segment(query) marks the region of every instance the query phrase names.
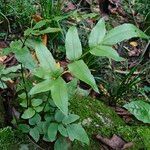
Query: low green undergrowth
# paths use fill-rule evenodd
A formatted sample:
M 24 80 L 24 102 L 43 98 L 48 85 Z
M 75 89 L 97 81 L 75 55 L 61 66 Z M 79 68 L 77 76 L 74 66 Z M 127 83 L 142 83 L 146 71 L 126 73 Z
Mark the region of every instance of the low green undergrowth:
M 138 125 L 140 126 L 132 125 L 126 125 L 126 123 L 117 115 L 113 109 L 106 105 L 102 102 L 98 100 L 85 97 L 74 96 L 70 102 L 70 104 L 69 108 L 71 112 L 76 114 L 80 116 L 80 121 L 83 126 L 88 134 L 90 140 L 90 144 L 91 145 L 87 146 L 76 141 L 72 144 L 71 149 L 75 150 L 78 149 L 89 150 L 91 149 L 96 150 L 100 148 L 101 146 L 100 142 L 95 139 L 95 135 L 98 134 L 103 135 L 101 136 L 109 138 L 114 134 L 116 134 L 123 138 L 125 141 L 129 142 L 133 142 L 133 147 L 129 149 L 137 150 L 142 149 L 149 149 L 150 131 L 149 127 L 145 125 Z M 9 127 L 2 129 L 0 131 L 0 148 L 3 150 L 16 147 L 18 148 L 22 146 L 23 147 L 27 147 L 32 150 L 33 149 L 37 147 L 33 144 L 35 143 L 30 143 L 29 139 L 25 136 L 22 134 L 20 134 L 20 131 L 12 130 L 12 128 Z
M 123 24 L 109 31 L 106 30 L 104 17 L 98 21 L 98 22 L 89 35 L 89 50 L 84 52 L 78 35 L 78 31 L 76 27 L 70 27 L 66 33 L 65 46 L 67 61 L 67 66 L 65 67 L 60 66 L 59 60 L 55 60 L 48 48 L 42 43 L 41 36 L 49 33 L 53 34 L 62 30 L 58 28 L 49 27 L 45 29 L 41 29 L 46 25 L 46 20 L 42 20 L 32 27 L 27 29 L 24 34 L 24 38 L 11 42 L 9 48 L 4 49 L 3 55 L 7 55 L 13 53 L 18 61 L 18 65 L 6 69 L 5 66 L 1 66 L 0 78 L 0 87 L 3 89 L 7 89 L 7 83 L 12 79 L 16 79 L 15 88 L 14 99 L 18 104 L 20 115 L 16 125 L 22 132 L 31 136 L 35 142 L 44 141 L 50 143 L 54 143 L 54 149 L 59 150 L 63 146 L 63 150 L 67 150 L 71 142 L 81 141 L 83 145 L 89 145 L 90 142 L 87 133 L 94 134 L 94 131 L 90 132 L 91 128 L 86 132 L 82 126 L 82 122 L 79 122 L 79 118 L 85 114 L 74 114 L 76 112 L 69 108 L 69 103 L 71 99 L 70 94 L 71 87 L 75 91 L 77 90 L 79 80 L 89 85 L 95 92 L 99 93 L 99 89 L 96 83 L 95 79 L 87 65 L 83 60 L 83 59 L 87 54 L 104 57 L 118 61 L 125 61 L 125 59 L 121 57 L 113 47 L 115 44 L 133 37 L 138 37 L 146 39 L 150 39 L 147 35 L 132 24 Z M 101 112 L 97 111 L 91 113 L 98 103 L 96 101 L 92 105 L 88 107 L 86 111 L 92 117 L 97 116 L 96 118 L 102 119 L 101 124 L 98 120 L 95 120 L 93 128 L 99 127 L 98 133 L 104 131 L 103 134 L 110 128 L 115 128 L 115 123 L 109 118 L 109 109 L 104 110 Z M 63 77 L 66 72 L 75 78 L 68 83 Z M 120 118 L 117 122 L 124 125 Z M 116 115 L 111 111 L 114 115 L 113 119 L 116 120 Z M 103 123 L 107 128 L 101 128 Z M 102 103 L 98 107 L 104 106 Z M 111 134 L 106 132 L 109 136 Z M 87 107 L 87 105 L 81 105 Z

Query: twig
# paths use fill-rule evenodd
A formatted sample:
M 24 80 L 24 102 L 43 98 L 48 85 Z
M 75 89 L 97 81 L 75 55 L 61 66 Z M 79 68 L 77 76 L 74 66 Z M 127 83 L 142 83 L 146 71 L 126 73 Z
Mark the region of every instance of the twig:
M 8 30 L 10 34 L 12 32 L 10 27 L 10 23 L 7 17 L 1 12 L 0 13 L 3 17 L 4 17 L 7 22 L 8 26 Z
M 45 150 L 36 143 L 28 136 L 28 139 L 35 145 L 37 145 L 35 146 L 41 150 Z
M 140 64 L 141 63 L 143 59 L 142 59 L 145 54 L 147 50 L 150 45 L 150 40 L 149 40 L 142 54 L 138 63 L 136 64 Z

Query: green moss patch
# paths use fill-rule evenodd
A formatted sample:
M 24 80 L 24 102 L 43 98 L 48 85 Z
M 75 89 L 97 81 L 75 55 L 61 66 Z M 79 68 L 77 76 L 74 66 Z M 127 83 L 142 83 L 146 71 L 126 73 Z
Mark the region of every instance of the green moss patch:
M 102 136 L 110 138 L 113 134 L 116 134 L 120 136 L 125 140 L 128 142 L 133 142 L 134 144 L 135 145 L 131 148 L 136 150 L 141 149 L 145 149 L 149 148 L 150 150 L 150 131 L 149 127 L 145 126 L 128 126 L 116 113 L 113 109 L 108 106 L 106 106 L 103 102 L 89 98 L 79 97 L 74 97 L 70 102 L 70 108 L 72 112 L 80 116 L 80 120 L 86 131 L 89 136 L 91 142 L 89 146 L 82 145 L 79 143 L 74 144 L 73 147 L 74 150 L 78 149 L 82 147 L 82 150 L 92 150 L 96 150 L 100 148 L 100 144 L 96 139 L 95 140 L 93 135 L 98 134 L 102 135 Z
M 95 139 L 93 135 L 99 134 L 105 137 L 109 138 L 114 134 L 116 134 L 123 138 L 125 141 L 134 143 L 134 146 L 130 149 L 137 150 L 143 149 L 145 150 L 149 150 L 150 148 L 150 127 L 145 125 L 133 126 L 126 125 L 126 124 L 116 113 L 113 109 L 103 103 L 103 102 L 89 98 L 81 97 L 74 97 L 70 102 L 70 106 L 69 106 L 72 112 L 80 116 L 80 121 L 84 127 L 90 139 L 90 144 L 88 147 L 87 145 L 83 145 L 79 142 L 75 141 L 74 143 L 73 141 L 73 146 L 71 149 L 75 150 L 79 149 L 80 150 L 97 150 L 101 148 L 101 146 L 100 142 Z M 29 149 L 33 150 L 37 148 L 36 147 L 33 142 L 30 141 L 28 137 L 24 134 L 20 133 L 20 131 L 12 130 L 11 126 L 5 128 L 1 128 L 0 131 L 0 150 L 11 150 L 15 148 L 16 150 L 19 149 Z
M 6 128 L 1 128 L 0 131 L 0 150 L 10 150 L 14 149 L 18 150 L 22 149 L 26 150 L 26 149 L 30 150 L 29 149 L 33 150 L 35 149 L 35 145 L 29 141 L 29 140 L 26 135 L 23 134 L 16 130 L 12 130 L 12 128 L 10 127 L 4 127 Z

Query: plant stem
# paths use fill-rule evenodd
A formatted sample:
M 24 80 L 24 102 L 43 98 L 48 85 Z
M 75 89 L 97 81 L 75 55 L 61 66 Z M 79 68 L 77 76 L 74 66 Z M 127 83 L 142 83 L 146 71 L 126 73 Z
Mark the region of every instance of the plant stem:
M 26 95 L 27 105 L 27 109 L 29 105 L 29 98 L 27 89 L 25 83 L 26 85 L 24 76 L 23 71 L 23 67 L 21 63 L 21 70 L 22 78 L 24 86 L 24 90 Z
M 46 106 L 48 100 L 50 96 L 50 91 L 49 91 L 46 101 L 46 102 L 43 109 L 44 110 Z
M 86 51 L 80 58 L 81 59 L 87 55 L 90 51 Z
M 11 33 L 12 31 L 11 30 L 10 23 L 7 17 L 1 12 L 0 11 L 0 15 L 7 21 L 8 28 L 8 32 Z

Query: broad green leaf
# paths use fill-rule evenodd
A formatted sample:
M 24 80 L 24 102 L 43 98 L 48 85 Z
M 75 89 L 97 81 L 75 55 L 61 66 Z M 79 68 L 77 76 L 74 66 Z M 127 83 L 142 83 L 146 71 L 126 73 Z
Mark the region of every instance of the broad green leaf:
M 30 126 L 25 124 L 19 124 L 18 126 L 19 130 L 20 130 L 24 133 L 29 133 L 30 129 Z
M 7 47 L 6 49 L 5 47 L 1 53 L 2 56 L 5 56 L 11 53 L 12 52 L 12 48 L 11 47 Z
M 83 81 L 88 84 L 97 92 L 99 92 L 99 91 L 96 84 L 95 80 L 88 67 L 83 61 L 84 60 L 78 60 L 80 61 L 76 61 L 68 65 L 70 72 L 77 78 Z
M 66 115 L 68 114 L 68 99 L 67 86 L 65 81 L 60 77 L 58 78 L 57 78 L 51 87 L 51 95 L 54 102 L 57 107 Z
M 24 31 L 24 36 L 29 36 L 31 33 L 32 35 L 33 29 L 31 28 L 29 28 Z
M 67 129 L 69 136 L 70 139 L 73 140 L 75 139 L 87 144 L 88 146 L 89 142 L 89 139 L 87 134 L 83 128 L 80 124 L 70 124 L 72 125 L 67 125 Z
M 100 19 L 98 23 L 96 25 L 92 30 L 89 37 L 89 46 L 92 47 L 93 47 L 101 43 L 103 40 L 106 33 L 105 22 L 106 21 L 102 18 L 103 19 Z
M 44 107 L 45 106 L 36 106 L 38 107 L 34 107 L 35 111 L 38 113 L 43 111 Z
M 113 45 L 118 43 L 124 40 L 127 40 L 134 37 L 138 37 L 146 39 L 149 39 L 149 37 L 143 32 L 135 26 L 132 24 L 127 23 L 122 25 L 121 25 L 114 28 L 107 33 L 103 41 L 103 44 L 108 45 Z
M 64 119 L 65 115 L 61 112 L 63 111 L 57 110 L 55 114 L 55 120 L 58 122 L 60 122 Z
M 45 135 L 44 133 L 43 140 L 47 142 L 51 142 L 51 141 L 46 133 Z
M 42 67 L 39 67 L 35 69 L 32 73 L 34 75 L 40 78 L 45 79 L 50 79 L 51 78 L 51 74 L 50 70 L 46 70 L 46 69 Z
M 150 123 L 150 104 L 147 103 L 141 100 L 136 100 L 138 101 L 133 101 L 129 103 L 124 105 L 123 107 L 125 108 L 139 120 L 145 123 Z
M 51 142 L 55 141 L 57 133 L 58 128 L 58 124 L 56 123 L 50 123 L 49 127 L 48 128 L 48 138 L 49 138 Z
M 13 73 L 19 70 L 20 68 L 21 70 L 21 65 L 17 65 L 17 66 L 10 67 L 5 69 L 2 69 L 0 73 L 1 75 L 5 75 L 11 73 Z
M 33 43 L 35 43 L 35 49 L 37 57 L 40 63 L 40 66 L 46 69 L 47 70 L 49 70 L 53 72 L 57 71 L 57 69 L 58 69 L 55 61 L 51 53 L 43 43 L 37 41 Z
M 41 121 L 39 122 L 38 122 L 36 127 L 37 127 L 40 134 L 44 134 L 43 127 L 43 122 Z
M 90 93 L 90 91 L 88 90 L 82 89 L 84 88 L 77 87 L 76 94 L 77 92 L 80 96 L 84 97 L 88 97 Z
M 99 15 L 96 13 L 88 13 L 86 14 L 82 14 L 81 18 L 82 17 L 84 19 L 94 18 L 95 17 Z
M 16 59 L 24 65 L 22 66 L 24 66 L 29 69 L 32 70 L 37 67 L 36 63 L 33 59 L 29 51 L 25 46 L 23 49 L 22 47 L 22 50 L 15 52 Z
M 44 108 L 44 112 L 49 112 L 47 111 L 51 110 L 51 107 L 49 103 L 46 103 Z
M 150 91 L 150 85 L 148 86 L 144 86 L 143 90 L 147 93 L 149 93 Z
M 41 82 L 37 84 L 30 90 L 29 94 L 32 95 L 40 93 L 45 92 L 50 90 L 52 85 L 53 85 L 53 81 L 49 79 L 46 80 Z
M 33 35 L 37 36 L 45 34 L 57 32 L 62 31 L 58 28 L 52 28 L 48 27 L 47 29 L 41 30 L 33 30 L 32 33 Z
M 15 54 L 16 59 L 21 63 L 23 64 L 23 66 L 31 70 L 32 70 L 37 67 L 37 65 L 35 61 L 35 59 L 34 61 L 30 53 L 30 52 L 26 46 L 22 48 L 23 47 L 19 47 L 21 48 L 17 47 L 16 48 L 12 47 L 14 48 L 13 51 Z
M 41 42 L 42 41 L 38 39 L 34 40 L 30 38 L 31 39 L 28 38 L 25 43 L 25 47 L 26 46 L 31 49 L 34 50 L 35 48 L 35 46 L 37 42 Z
M 41 117 L 38 113 L 36 114 L 31 118 L 29 119 L 29 123 L 30 125 L 34 125 L 38 124 L 41 120 Z
M 74 98 L 75 93 L 77 92 L 78 80 L 75 78 L 68 83 L 67 84 L 68 94 L 70 100 L 73 96 Z
M 31 102 L 32 106 L 35 107 L 36 107 L 42 104 L 43 102 L 43 100 L 41 99 L 32 99 Z
M 69 114 L 69 115 L 65 117 L 62 121 L 62 123 L 67 125 L 68 124 L 72 123 L 79 119 L 79 116 L 74 114 Z
M 65 45 L 66 49 L 66 55 L 69 60 L 77 60 L 82 54 L 82 48 L 80 40 L 78 34 L 77 29 L 76 27 L 73 27 L 69 28 L 69 29 L 66 35 Z
M 37 22 L 33 28 L 34 30 L 37 29 L 41 28 L 42 27 L 46 24 L 46 20 L 42 20 L 38 22 Z
M 0 63 L 0 71 L 4 69 L 6 67 L 4 65 Z M 0 52 L 0 54 L 1 54 L 1 53 Z
M 46 134 L 47 134 L 48 129 L 49 125 L 49 124 L 51 120 L 50 121 L 48 120 L 46 121 L 44 121 L 42 125 L 42 129 L 45 135 Z
M 97 56 L 104 56 L 108 58 L 114 59 L 116 61 L 121 61 L 125 60 L 121 57 L 119 55 L 116 50 L 115 51 L 112 47 L 108 46 L 103 46 L 99 45 L 95 47 L 90 50 L 90 53 Z
M 22 48 L 23 44 L 21 41 L 22 40 L 14 40 L 16 41 L 12 41 L 10 44 L 10 47 L 12 51 L 10 52 L 16 51 L 21 48 Z
M 44 119 L 49 122 L 54 121 L 54 115 L 53 115 L 50 113 L 44 115 Z M 51 109 L 51 108 L 50 107 L 50 109 Z M 54 111 L 53 110 L 53 112 L 54 112 Z
M 0 88 L 2 89 L 6 89 L 7 87 L 7 86 L 4 82 L 0 81 Z
M 54 146 L 54 150 L 68 150 L 69 148 L 69 143 L 68 143 L 66 138 L 60 137 L 59 137 L 55 143 Z
M 37 142 L 38 142 L 40 138 L 40 134 L 38 130 L 39 129 L 35 127 L 29 130 L 31 131 L 29 133 L 32 138 Z
M 61 124 L 58 125 L 58 130 L 62 136 L 67 137 L 68 137 L 67 129 Z
M 28 119 L 34 116 L 35 114 L 35 110 L 33 108 L 29 108 L 25 110 L 21 117 L 21 118 L 26 119 Z
M 58 28 L 54 28 L 48 27 L 49 28 L 39 31 L 39 34 L 43 34 L 52 33 L 58 32 L 62 31 Z
M 25 108 L 27 108 L 27 99 L 22 99 L 20 103 L 21 106 Z
M 0 78 L 2 79 L 0 80 L 5 81 L 10 81 L 12 79 L 4 76 Z
M 26 94 L 25 93 L 21 93 L 21 94 L 17 96 L 21 99 L 26 99 Z

